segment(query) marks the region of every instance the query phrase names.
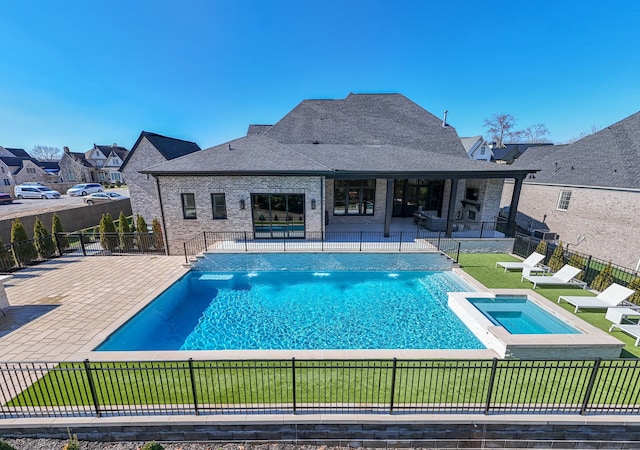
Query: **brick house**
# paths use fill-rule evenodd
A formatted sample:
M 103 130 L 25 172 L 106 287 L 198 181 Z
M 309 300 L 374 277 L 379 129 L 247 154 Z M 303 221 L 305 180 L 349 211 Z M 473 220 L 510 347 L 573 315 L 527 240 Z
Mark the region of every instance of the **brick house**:
M 23 149 L 0 147 L 0 192 L 4 192 L 13 193 L 14 186 L 26 182 L 40 182 L 44 184 L 51 185 L 61 181 L 59 176 L 46 170 L 47 167 L 51 167 L 52 163 L 43 163 L 32 157 Z
M 134 168 L 140 173 L 134 184 L 148 175 L 155 180 L 155 193 L 150 180 L 138 202 L 158 205 L 147 218 L 160 216 L 171 254 L 181 250 L 181 242 L 203 231 L 248 231 L 257 237 L 280 238 L 284 230 L 288 236 L 304 238 L 307 233 L 324 231 L 326 224 L 377 224 L 386 235 L 390 234 L 392 217 L 410 217 L 423 210 L 438 220 L 448 236 L 452 234 L 455 219 L 475 224 L 495 221 L 498 215 L 504 178 L 515 178 L 517 188 L 532 170 L 470 160 L 454 128 L 400 94 L 351 94 L 343 100 L 305 100 L 274 125 L 251 125 L 246 136 L 154 166 L 148 157 Z M 512 233 L 518 198 L 517 191 L 513 197 L 509 228 Z M 131 187 L 132 176 L 125 160 L 125 175 Z M 130 156 L 132 160 L 139 150 L 134 147 Z M 132 205 L 137 194 L 131 191 Z
M 638 228 L 640 213 L 640 111 L 598 132 L 567 145 L 531 147 L 514 163 L 513 167 L 537 167 L 541 171 L 524 179 L 518 211 L 534 221 L 544 223 L 549 230 L 558 234 L 560 239 L 572 249 L 637 270 L 640 265 L 640 244 Z M 503 196 L 503 205 L 508 204 L 511 187 L 508 183 Z
M 129 150 L 116 144 L 110 145 L 98 145 L 94 144 L 93 148 L 85 152 L 71 152 L 68 147 L 64 147 L 64 152 L 59 163 L 61 176 L 65 181 L 73 183 L 88 182 L 111 183 L 124 182 L 121 172 L 118 171 L 129 153 Z
M 133 214 L 140 215 L 149 223 L 155 218 L 161 218 L 160 203 L 155 179 L 146 174 L 141 174 L 139 171 L 150 166 L 175 159 L 201 150 L 199 146 L 193 142 L 186 141 L 169 137 L 143 130 L 119 169 L 127 183 L 129 191 Z

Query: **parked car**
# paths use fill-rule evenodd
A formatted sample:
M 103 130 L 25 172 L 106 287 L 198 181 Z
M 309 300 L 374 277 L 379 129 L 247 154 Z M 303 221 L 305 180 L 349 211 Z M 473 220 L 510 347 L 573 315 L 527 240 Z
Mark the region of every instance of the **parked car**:
M 85 196 L 89 194 L 99 192 L 103 192 L 102 184 L 96 183 L 85 183 L 83 184 L 78 184 L 67 190 L 67 194 L 71 196 Z
M 14 192 L 17 199 L 25 199 L 29 198 L 40 199 L 56 199 L 60 198 L 60 193 L 45 186 L 19 185 L 14 187 Z
M 86 196 L 83 200 L 86 204 L 91 205 L 98 203 L 110 202 L 111 201 L 127 199 L 128 197 L 122 195 L 115 192 L 102 192 L 98 193 L 91 194 Z
M 0 204 L 9 204 L 13 202 L 13 197 L 8 193 L 1 193 L 0 191 Z

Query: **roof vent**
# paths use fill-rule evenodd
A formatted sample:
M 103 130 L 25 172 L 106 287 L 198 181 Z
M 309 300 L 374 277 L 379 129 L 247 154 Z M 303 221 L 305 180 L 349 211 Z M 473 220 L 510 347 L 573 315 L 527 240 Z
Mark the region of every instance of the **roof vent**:
M 231 145 L 229 143 L 228 145 L 228 150 L 231 151 L 232 149 Z
M 319 141 L 315 140 L 312 142 L 312 144 L 317 145 L 319 144 Z
M 448 112 L 446 109 L 444 112 L 443 122 L 442 123 L 442 127 L 446 127 L 448 126 L 447 121 L 447 116 Z

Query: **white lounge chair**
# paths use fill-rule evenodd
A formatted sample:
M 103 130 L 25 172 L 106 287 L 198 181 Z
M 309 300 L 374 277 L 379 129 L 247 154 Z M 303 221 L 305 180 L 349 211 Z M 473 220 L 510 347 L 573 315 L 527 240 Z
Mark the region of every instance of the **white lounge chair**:
M 614 283 L 607 288 L 595 297 L 575 296 L 559 296 L 558 303 L 560 303 L 562 299 L 575 306 L 575 313 L 577 313 L 580 308 L 585 309 L 603 309 L 617 306 L 630 297 L 635 291 L 626 287 Z
M 636 338 L 635 345 L 636 346 L 640 345 L 640 325 L 615 324 L 614 322 L 609 329 L 609 333 L 610 332 L 617 328 L 635 338 Z
M 531 255 L 521 262 L 496 262 L 496 267 L 500 266 L 503 267 L 505 272 L 509 269 L 517 269 L 521 270 L 525 267 L 529 267 L 535 269 L 529 272 L 539 271 L 537 272 L 544 272 L 545 269 L 536 267 L 540 262 L 544 260 L 545 256 L 534 251 Z
M 571 280 L 580 273 L 581 269 L 576 268 L 567 264 L 562 267 L 558 272 L 550 276 L 533 276 L 529 275 L 530 272 L 528 267 L 524 267 L 521 282 L 525 279 L 533 283 L 533 289 L 535 289 L 538 284 L 543 285 L 568 285 L 575 284 L 580 285 L 584 290 L 586 287 L 586 282 L 576 281 Z

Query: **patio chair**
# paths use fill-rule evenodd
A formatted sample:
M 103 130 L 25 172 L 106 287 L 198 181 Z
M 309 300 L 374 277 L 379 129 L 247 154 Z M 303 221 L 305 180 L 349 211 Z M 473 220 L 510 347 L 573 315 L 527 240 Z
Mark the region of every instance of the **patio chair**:
M 577 313 L 580 308 L 585 309 L 604 309 L 617 306 L 630 297 L 635 291 L 626 287 L 614 283 L 594 297 L 576 296 L 559 296 L 558 303 L 559 303 L 563 300 L 575 306 L 575 313 Z
M 636 346 L 640 345 L 640 325 L 617 324 L 613 323 L 609 329 L 609 332 L 612 332 L 616 328 L 630 335 L 635 338 L 636 338 L 635 345 Z
M 575 280 L 572 279 L 581 272 L 581 269 L 576 268 L 567 264 L 562 267 L 558 272 L 550 276 L 531 276 L 529 267 L 524 267 L 521 282 L 525 279 L 533 283 L 533 289 L 535 289 L 537 285 L 554 285 L 558 286 L 575 284 L 580 285 L 584 290 L 587 283 Z
M 544 260 L 545 256 L 536 252 L 534 252 L 521 262 L 496 262 L 496 267 L 500 266 L 503 267 L 505 272 L 509 269 L 517 269 L 521 270 L 525 267 L 529 267 L 535 269 L 529 272 L 539 271 L 537 272 L 544 272 L 546 269 L 536 267 L 540 262 Z

